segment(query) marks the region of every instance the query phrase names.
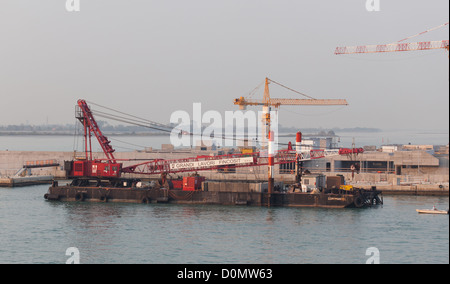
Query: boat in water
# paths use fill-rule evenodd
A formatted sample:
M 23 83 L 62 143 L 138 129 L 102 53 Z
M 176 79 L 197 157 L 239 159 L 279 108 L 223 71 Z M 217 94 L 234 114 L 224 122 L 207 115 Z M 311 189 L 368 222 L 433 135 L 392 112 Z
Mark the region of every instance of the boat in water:
M 213 156 L 204 155 L 188 158 L 179 158 L 174 160 L 154 159 L 137 164 L 131 160 L 116 160 L 110 141 L 104 136 L 95 120 L 93 113 L 85 100 L 77 100 L 76 117 L 84 126 L 85 157 L 63 162 L 67 179 L 72 180 L 70 184 L 60 186 L 55 180 L 44 197 L 48 200 L 71 201 L 156 203 L 276 206 L 336 207 L 340 208 L 355 207 L 359 208 L 374 205 L 383 204 L 381 193 L 375 187 L 370 190 L 359 189 L 345 183 L 343 176 L 329 177 L 325 179 L 325 175 L 307 176 L 303 174 L 303 161 L 339 155 L 356 155 L 363 152 L 363 148 L 315 149 L 301 149 L 302 133 L 297 131 L 295 151 L 291 145 L 286 149 L 275 151 L 273 131 L 267 131 L 268 145 L 264 151 L 244 151 Z M 245 167 L 259 167 L 267 166 L 267 182 L 250 183 L 247 179 L 230 182 L 225 180 L 209 181 L 197 174 L 197 171 L 214 171 L 223 172 Z M 295 183 L 287 187 L 283 184 L 276 184 L 274 176 L 274 165 L 290 164 L 295 166 Z M 94 158 L 91 139 L 94 133 L 107 159 Z M 180 180 L 171 180 L 166 177 L 171 174 L 185 173 L 186 172 L 196 173 Z M 160 174 L 160 179 L 156 182 L 149 177 Z M 148 176 L 144 179 L 136 178 L 136 175 Z M 124 162 L 132 163 L 124 167 Z
M 416 211 L 420 214 L 438 214 L 447 215 L 449 214 L 449 210 L 438 210 L 434 205 L 432 209 L 416 209 Z
M 269 193 L 267 182 L 225 181 L 207 181 L 202 177 L 184 178 L 183 186 L 170 186 L 166 183 L 137 181 L 130 184 L 126 182 L 112 186 L 111 185 L 94 183 L 81 185 L 68 184 L 60 186 L 56 180 L 44 196 L 46 200 L 61 201 L 98 202 L 125 202 L 150 204 L 151 203 L 188 204 L 231 205 L 266 206 L 298 207 L 347 208 L 360 208 L 383 204 L 382 193 L 374 187 L 370 190 L 348 187 L 336 187 L 310 190 L 299 190 L 292 186 L 287 187 L 277 182 L 274 192 Z

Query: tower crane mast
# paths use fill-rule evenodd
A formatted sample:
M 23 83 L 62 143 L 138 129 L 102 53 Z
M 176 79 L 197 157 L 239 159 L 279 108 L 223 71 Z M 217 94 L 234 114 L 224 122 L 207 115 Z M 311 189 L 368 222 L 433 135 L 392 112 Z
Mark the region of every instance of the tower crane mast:
M 246 99 L 242 97 L 234 100 L 234 104 L 239 106 L 241 110 L 244 109 L 248 106 L 258 106 L 262 105 L 263 107 L 262 127 L 261 128 L 263 132 L 262 134 L 263 142 L 262 146 L 265 147 L 265 142 L 268 141 L 268 188 L 269 196 L 272 194 L 274 186 L 274 173 L 275 157 L 276 157 L 274 149 L 274 133 L 271 129 L 271 117 L 270 112 L 272 106 L 276 108 L 280 107 L 282 105 L 305 105 L 309 106 L 344 105 L 348 105 L 347 101 L 343 99 L 334 100 L 328 99 L 316 99 L 301 93 L 274 81 L 266 77 L 265 82 L 263 101 Z M 309 98 L 307 99 L 275 99 L 270 97 L 269 86 L 270 81 L 271 82 L 289 90 Z M 301 157 L 297 156 L 297 160 L 300 161 Z

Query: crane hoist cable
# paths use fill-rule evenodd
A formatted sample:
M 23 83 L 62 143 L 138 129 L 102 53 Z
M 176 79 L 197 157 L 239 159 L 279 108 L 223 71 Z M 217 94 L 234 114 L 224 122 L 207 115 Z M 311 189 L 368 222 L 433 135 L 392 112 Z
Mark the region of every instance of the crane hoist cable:
M 310 96 L 295 90 L 286 86 L 271 79 L 268 79 L 269 81 L 278 85 L 293 92 L 301 95 L 310 99 L 316 100 L 317 99 Z
M 143 118 L 110 108 L 90 101 L 86 101 L 90 104 L 113 112 L 119 113 L 120 115 L 115 114 L 97 110 L 91 109 L 92 113 L 96 116 L 124 123 L 137 126 L 169 133 L 171 133 L 175 130 L 192 137 L 197 136 L 203 137 L 203 135 L 190 132 L 186 131 L 183 129 L 177 128 L 170 125 L 160 123 L 147 119 Z M 217 135 L 215 134 L 208 137 L 216 139 L 230 140 L 238 142 L 246 142 L 250 139 L 240 138 L 234 137 L 234 135 L 225 135 L 227 134 Z M 273 80 L 269 79 L 272 82 L 282 87 L 294 92 L 312 99 L 314 98 L 285 86 Z M 145 148 L 144 146 L 139 145 L 135 145 L 131 143 L 120 141 L 122 143 L 128 144 L 134 146 Z M 283 146 L 288 146 L 288 143 L 277 142 L 276 145 Z M 251 92 L 254 93 L 262 84 L 261 84 Z
M 445 23 L 436 27 L 432 28 L 422 32 L 408 37 L 393 43 L 391 44 L 399 43 L 403 41 L 405 41 L 412 38 L 419 36 L 432 31 L 439 29 L 448 25 L 449 25 L 449 22 Z
M 107 107 L 88 101 L 89 104 L 115 112 L 116 112 L 122 115 L 118 115 L 93 109 L 91 109 L 92 113 L 97 116 L 108 119 L 133 125 L 160 131 L 168 133 L 173 133 L 174 130 L 179 131 L 179 132 L 192 137 L 197 136 L 203 137 L 202 133 L 198 134 L 194 133 L 179 128 L 164 124 L 156 122 L 133 115 Z M 212 135 L 208 137 L 212 138 L 235 141 L 244 142 L 249 141 L 249 139 L 242 138 L 238 138 L 230 135 L 223 134 L 221 135 Z M 283 146 L 289 145 L 286 143 L 277 143 Z

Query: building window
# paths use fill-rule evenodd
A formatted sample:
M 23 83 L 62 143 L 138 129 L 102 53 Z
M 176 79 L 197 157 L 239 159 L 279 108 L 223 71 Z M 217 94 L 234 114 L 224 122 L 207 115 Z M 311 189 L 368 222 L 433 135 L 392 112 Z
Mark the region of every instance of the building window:
M 280 170 L 280 174 L 293 174 L 295 172 L 296 166 L 294 161 L 293 163 L 281 164 L 280 163 L 279 170 Z

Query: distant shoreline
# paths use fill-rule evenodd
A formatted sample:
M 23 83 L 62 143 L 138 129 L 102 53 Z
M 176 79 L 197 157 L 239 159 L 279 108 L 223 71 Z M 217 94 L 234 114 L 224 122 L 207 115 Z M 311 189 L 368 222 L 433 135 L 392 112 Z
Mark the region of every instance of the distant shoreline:
M 3 136 L 72 136 L 76 135 L 74 133 L 62 132 L 28 132 L 26 131 L 22 132 L 18 132 L 14 131 L 16 132 L 0 132 L 0 137 Z M 104 134 L 108 136 L 168 136 L 171 134 L 169 133 L 126 133 L 128 132 L 120 133 L 111 133 L 105 132 Z M 79 135 L 81 134 L 76 134 Z
M 312 128 L 302 129 L 303 136 L 324 137 L 333 137 L 340 136 L 335 133 L 378 133 L 383 131 L 381 129 L 373 128 L 363 128 L 358 127 L 354 128 L 336 128 L 332 129 Z M 4 130 L 0 130 L 0 136 L 75 136 L 75 131 L 71 129 L 65 130 L 20 130 L 7 130 L 3 127 Z M 128 131 L 124 131 L 104 130 L 103 133 L 108 136 L 168 136 L 172 133 L 166 132 L 156 132 L 136 131 L 132 130 Z M 282 127 L 278 129 L 279 135 L 284 137 L 293 135 L 295 136 L 298 130 L 290 127 Z M 225 133 L 223 129 L 221 133 Z M 80 136 L 80 133 L 76 134 Z

